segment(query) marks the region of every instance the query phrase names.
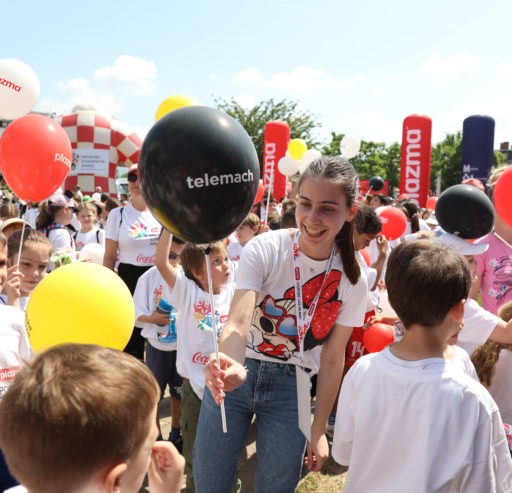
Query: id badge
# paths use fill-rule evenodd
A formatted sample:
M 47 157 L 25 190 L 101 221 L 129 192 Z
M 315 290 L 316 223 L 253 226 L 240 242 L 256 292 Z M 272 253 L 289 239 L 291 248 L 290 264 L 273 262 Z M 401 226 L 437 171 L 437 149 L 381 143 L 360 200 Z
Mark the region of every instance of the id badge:
M 299 427 L 309 443 L 311 440 L 311 404 L 310 381 L 309 375 L 305 370 L 298 366 L 296 366 L 296 381 L 297 393 L 298 411 Z

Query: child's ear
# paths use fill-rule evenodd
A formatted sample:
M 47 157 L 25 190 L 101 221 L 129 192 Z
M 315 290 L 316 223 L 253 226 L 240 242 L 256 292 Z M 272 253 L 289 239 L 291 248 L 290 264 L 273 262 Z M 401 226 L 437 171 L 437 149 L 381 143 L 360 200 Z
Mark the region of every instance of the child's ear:
M 464 299 L 456 303 L 452 308 L 450 312 L 455 319 L 456 321 L 461 322 L 463 318 L 465 305 L 466 300 Z
M 127 463 L 119 463 L 108 469 L 102 477 L 102 491 L 110 493 L 120 493 L 121 489 L 121 477 L 123 473 L 127 470 Z
M 350 209 L 349 215 L 346 220 L 348 222 L 352 221 L 354 218 L 357 212 L 358 208 L 358 204 L 354 204 Z

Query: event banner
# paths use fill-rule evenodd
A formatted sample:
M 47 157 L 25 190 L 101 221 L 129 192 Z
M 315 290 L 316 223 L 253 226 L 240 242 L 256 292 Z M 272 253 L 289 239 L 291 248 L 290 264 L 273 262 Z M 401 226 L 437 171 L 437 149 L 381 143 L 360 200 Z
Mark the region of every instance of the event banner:
M 263 164 L 263 185 L 265 190 L 271 189 L 278 203 L 280 202 L 281 198 L 286 196 L 286 189 L 287 177 L 278 171 L 278 166 L 279 160 L 285 156 L 289 142 L 290 130 L 287 123 L 280 121 L 272 121 L 265 124 L 264 139 Z
M 68 176 L 83 174 L 90 174 L 94 175 L 107 176 L 109 172 L 109 150 L 104 149 L 80 148 L 72 150 L 73 155 L 71 168 Z
M 425 207 L 426 201 L 429 196 L 430 178 L 431 150 L 431 139 L 432 121 L 430 117 L 423 115 L 410 115 L 404 118 L 401 154 L 400 195 L 404 194 L 417 203 L 421 207 Z
M 463 132 L 461 150 L 461 181 L 470 178 L 475 178 L 480 180 L 485 184 L 490 174 L 493 165 L 494 153 L 494 138 L 495 122 L 492 117 L 483 115 L 473 115 L 466 118 L 463 123 Z

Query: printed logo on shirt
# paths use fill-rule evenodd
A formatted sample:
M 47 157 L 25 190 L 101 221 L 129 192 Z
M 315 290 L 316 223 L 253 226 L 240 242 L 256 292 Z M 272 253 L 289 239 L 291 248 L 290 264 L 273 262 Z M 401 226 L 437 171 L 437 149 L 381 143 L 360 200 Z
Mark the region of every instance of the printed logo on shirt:
M 488 295 L 495 299 L 498 304 L 502 303 L 512 289 L 512 258 L 509 256 L 503 256 L 499 258 L 494 258 L 489 261 L 489 265 L 494 271 L 495 280 L 493 282 L 493 287 L 489 288 Z
M 282 299 L 275 299 L 268 294 L 255 309 L 252 321 L 248 347 L 257 352 L 272 358 L 286 361 L 292 357 L 294 352 L 299 350 L 299 346 L 295 304 L 295 291 L 293 286 L 286 291 Z M 342 302 L 338 298 L 338 288 L 342 275 L 340 271 L 332 269 L 324 285 L 309 329 L 306 334 L 304 342 L 304 350 L 310 350 L 324 342 L 335 322 Z M 303 285 L 303 303 L 308 311 L 318 291 L 322 286 L 324 274 L 322 273 L 311 279 Z
M 16 374 L 21 368 L 21 366 L 17 366 L 10 368 L 0 369 L 0 382 L 5 382 L 14 380 L 14 378 Z
M 193 315 L 197 322 L 199 330 L 212 330 L 213 323 L 212 322 L 211 309 L 210 304 L 208 304 L 204 301 L 198 301 L 200 302 L 194 305 L 194 313 Z M 220 336 L 223 324 L 227 322 L 228 315 L 220 315 L 218 311 L 216 310 L 215 316 L 217 332 L 217 335 Z
M 154 265 L 155 261 L 155 257 L 154 255 L 148 256 L 141 254 L 139 254 L 136 258 L 136 262 L 139 264 L 143 264 Z
M 159 227 L 148 228 L 145 224 L 141 223 L 135 223 L 130 226 L 129 231 L 130 236 L 138 240 L 149 238 L 153 238 L 158 237 L 161 228 Z
M 192 362 L 196 364 L 199 364 L 204 366 L 207 364 L 208 360 L 208 355 L 204 355 L 200 352 L 196 352 L 193 356 L 192 358 Z

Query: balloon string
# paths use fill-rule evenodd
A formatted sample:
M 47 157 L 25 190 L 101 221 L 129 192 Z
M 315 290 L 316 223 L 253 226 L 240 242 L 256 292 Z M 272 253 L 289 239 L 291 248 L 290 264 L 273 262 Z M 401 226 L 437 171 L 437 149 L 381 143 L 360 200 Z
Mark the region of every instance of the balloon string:
M 365 202 L 366 200 L 368 195 L 372 189 L 374 187 L 370 186 L 364 197 Z
M 21 237 L 19 247 L 17 262 L 18 267 L 19 265 L 21 254 L 23 243 L 24 234 L 25 228 L 25 222 L 23 222 L 21 233 Z
M 216 321 L 214 301 L 212 281 L 210 261 L 210 253 L 211 245 L 205 251 L 206 257 L 206 261 L 208 284 L 210 300 L 212 323 L 213 334 L 215 355 L 217 361 L 220 366 L 219 356 L 219 352 L 217 336 Z M 225 411 L 224 400 L 221 400 L 221 413 L 223 433 L 227 433 L 227 428 Z

